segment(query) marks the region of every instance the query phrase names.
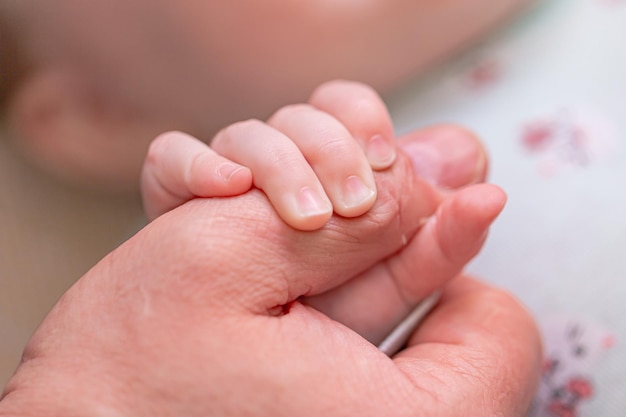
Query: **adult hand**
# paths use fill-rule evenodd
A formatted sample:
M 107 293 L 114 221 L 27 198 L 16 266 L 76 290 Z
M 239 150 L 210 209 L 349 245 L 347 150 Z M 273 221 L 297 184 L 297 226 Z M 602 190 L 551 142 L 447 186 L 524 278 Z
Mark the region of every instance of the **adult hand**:
M 402 151 L 392 169 L 375 173 L 378 197 L 374 207 L 362 217 L 349 219 L 334 216 L 325 227 L 312 233 L 292 230 L 278 217 L 262 193 L 254 191 L 233 199 L 196 199 L 156 219 L 87 273 L 60 301 L 28 344 L 23 361 L 0 402 L 0 415 L 77 416 L 276 416 L 300 414 L 312 416 L 522 415 L 529 403 L 538 373 L 540 353 L 537 332 L 528 314 L 507 294 L 461 275 L 447 286 L 440 304 L 411 338 L 407 348 L 390 360 L 374 346 L 416 302 L 457 275 L 482 244 L 487 229 L 504 204 L 504 195 L 495 187 L 482 184 L 449 193 L 414 175 L 427 168 L 433 181 L 454 188 L 479 179 L 484 173 L 484 155 L 475 141 L 462 131 L 448 128 L 426 130 L 401 140 L 399 145 L 419 163 L 414 166 Z M 474 152 L 467 171 L 452 168 Z M 445 147 L 455 144 L 469 152 L 448 155 Z

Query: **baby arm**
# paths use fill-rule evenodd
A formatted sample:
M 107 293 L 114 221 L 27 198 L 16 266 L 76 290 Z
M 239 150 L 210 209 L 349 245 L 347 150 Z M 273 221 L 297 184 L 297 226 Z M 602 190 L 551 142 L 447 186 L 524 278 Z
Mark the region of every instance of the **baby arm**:
M 209 146 L 190 136 L 177 132 L 164 133 L 152 143 L 142 172 L 142 192 L 147 215 L 152 219 L 196 197 L 210 197 L 231 196 L 247 192 L 253 185 L 263 190 L 283 220 L 296 229 L 313 230 L 322 227 L 334 212 L 345 217 L 356 217 L 368 211 L 376 200 L 376 189 L 372 169 L 379 170 L 388 168 L 395 160 L 392 123 L 383 101 L 372 89 L 359 83 L 336 81 L 324 84 L 315 90 L 307 103 L 282 107 L 265 122 L 252 120 L 236 123 L 219 132 Z

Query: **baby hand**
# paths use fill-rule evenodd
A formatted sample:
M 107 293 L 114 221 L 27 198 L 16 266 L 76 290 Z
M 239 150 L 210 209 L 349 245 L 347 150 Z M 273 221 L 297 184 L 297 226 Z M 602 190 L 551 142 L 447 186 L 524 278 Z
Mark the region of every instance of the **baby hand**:
M 370 88 L 357 82 L 333 81 L 322 85 L 315 90 L 307 103 L 282 107 L 265 122 L 250 120 L 233 124 L 219 132 L 209 146 L 190 136 L 177 132 L 164 133 L 152 143 L 142 172 L 142 188 L 144 203 L 148 217 L 152 219 L 196 197 L 210 197 L 231 196 L 244 193 L 253 185 L 263 190 L 282 219 L 292 227 L 302 230 L 314 230 L 323 226 L 334 212 L 345 217 L 361 216 L 371 208 L 376 198 L 376 189 L 372 169 L 381 170 L 390 166 L 396 157 L 391 119 L 381 98 Z

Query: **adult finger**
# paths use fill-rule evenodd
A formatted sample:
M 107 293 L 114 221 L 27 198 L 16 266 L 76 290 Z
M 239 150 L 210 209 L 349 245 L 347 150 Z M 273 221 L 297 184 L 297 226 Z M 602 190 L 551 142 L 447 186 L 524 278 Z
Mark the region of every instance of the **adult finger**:
M 542 356 L 540 338 L 535 324 L 529 313 L 510 294 L 472 279 L 463 277 L 452 282 L 445 291 L 439 304 L 423 323 L 410 341 L 409 346 L 394 357 L 394 362 L 407 376 L 418 390 L 424 393 L 424 410 L 430 410 L 435 415 L 449 416 L 462 415 L 491 415 L 524 416 L 530 404 L 539 376 Z

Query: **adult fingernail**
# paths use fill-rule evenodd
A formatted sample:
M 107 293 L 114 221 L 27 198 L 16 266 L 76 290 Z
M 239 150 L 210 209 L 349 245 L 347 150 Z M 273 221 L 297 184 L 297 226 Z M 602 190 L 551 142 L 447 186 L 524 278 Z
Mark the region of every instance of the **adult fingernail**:
M 467 133 L 456 129 L 449 129 L 433 133 L 431 137 L 419 141 L 407 142 L 402 145 L 402 149 L 412 160 L 415 172 L 423 178 L 437 185 L 450 188 L 456 188 L 478 182 L 483 178 L 486 168 L 486 158 L 482 148 L 476 139 Z
M 373 169 L 383 169 L 389 167 L 394 161 L 396 156 L 394 144 L 387 140 L 381 135 L 378 134 L 373 136 L 366 145 L 366 155 Z

